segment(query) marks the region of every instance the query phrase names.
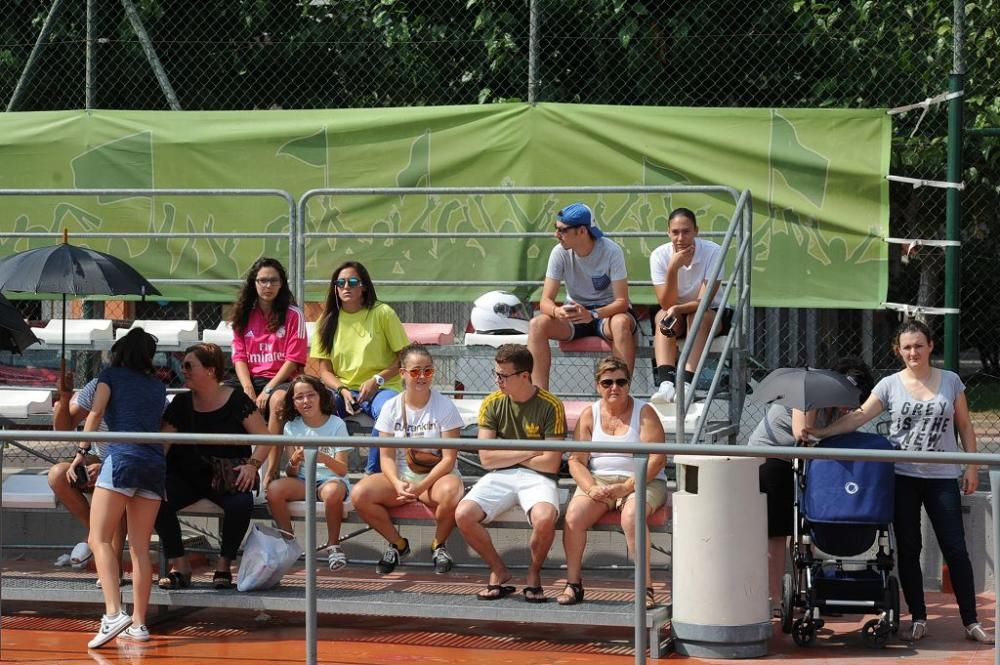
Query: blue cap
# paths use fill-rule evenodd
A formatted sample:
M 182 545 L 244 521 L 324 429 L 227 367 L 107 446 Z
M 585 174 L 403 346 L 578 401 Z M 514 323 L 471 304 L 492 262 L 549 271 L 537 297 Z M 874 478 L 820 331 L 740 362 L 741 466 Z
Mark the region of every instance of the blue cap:
M 557 219 L 569 227 L 586 226 L 589 233 L 595 240 L 603 237 L 603 233 L 594 223 L 592 210 L 584 203 L 577 202 L 570 205 L 557 212 Z

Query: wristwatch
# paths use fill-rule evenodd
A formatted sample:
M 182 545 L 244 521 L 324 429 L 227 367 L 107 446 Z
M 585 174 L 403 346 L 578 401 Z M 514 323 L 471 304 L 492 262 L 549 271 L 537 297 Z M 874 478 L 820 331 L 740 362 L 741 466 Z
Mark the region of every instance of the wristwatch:
M 594 321 L 599 320 L 600 316 L 596 308 L 588 310 Z
M 375 374 L 373 377 L 378 387 L 380 387 L 384 386 L 385 382 L 385 378 L 380 374 Z
M 269 386 L 265 386 L 267 387 L 263 388 L 262 393 L 266 395 L 270 395 L 273 393 L 274 389 Z

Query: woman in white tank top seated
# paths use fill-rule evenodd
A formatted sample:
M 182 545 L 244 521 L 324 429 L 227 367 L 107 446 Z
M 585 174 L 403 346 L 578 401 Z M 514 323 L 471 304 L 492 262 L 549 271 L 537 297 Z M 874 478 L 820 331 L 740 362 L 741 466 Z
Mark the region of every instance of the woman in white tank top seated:
M 619 510 L 630 557 L 635 558 L 635 483 L 633 471 L 633 456 L 630 452 L 614 453 L 593 453 L 575 452 L 570 457 L 569 470 L 577 484 L 577 490 L 567 506 L 563 534 L 567 565 L 567 587 L 556 599 L 562 606 L 580 603 L 584 597 L 581 569 L 588 531 L 608 510 Z M 599 400 L 584 409 L 577 423 L 574 438 L 579 441 L 597 441 L 663 443 L 666 438 L 659 417 L 651 406 L 629 395 L 630 374 L 625 361 L 615 357 L 607 357 L 599 362 L 595 375 Z M 646 517 L 665 504 L 667 494 L 665 470 L 666 454 L 650 455 L 647 474 Z M 655 606 L 654 589 L 650 586 L 649 559 L 649 536 L 647 527 L 646 608 Z

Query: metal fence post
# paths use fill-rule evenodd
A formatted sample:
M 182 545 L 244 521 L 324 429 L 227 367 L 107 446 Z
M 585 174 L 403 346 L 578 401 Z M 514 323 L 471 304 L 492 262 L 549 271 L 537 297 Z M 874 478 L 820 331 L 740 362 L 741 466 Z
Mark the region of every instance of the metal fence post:
M 310 493 L 315 494 L 316 480 L 316 460 L 319 449 L 307 446 L 304 450 L 304 462 L 306 474 L 305 483 L 306 488 L 313 488 L 311 492 L 307 489 L 305 535 L 305 606 L 304 610 L 306 629 L 306 665 L 315 665 L 317 661 L 317 609 L 316 586 L 316 501 L 308 500 Z
M 962 153 L 964 97 L 956 96 L 948 101 L 947 168 L 947 182 L 957 183 L 962 181 Z M 965 84 L 965 68 L 963 51 L 965 0 L 954 0 L 953 32 L 953 70 L 949 77 L 949 92 L 962 92 Z M 960 269 L 960 247 L 948 245 L 945 249 L 945 308 L 960 308 L 959 293 Z M 960 314 L 946 314 L 944 324 L 944 367 L 956 372 L 959 368 L 959 352 Z M 946 240 L 961 240 L 961 190 L 950 186 L 946 193 Z
M 537 103 L 537 96 L 538 82 L 537 73 L 539 26 L 538 0 L 530 0 L 529 11 L 528 78 L 528 103 L 533 106 Z

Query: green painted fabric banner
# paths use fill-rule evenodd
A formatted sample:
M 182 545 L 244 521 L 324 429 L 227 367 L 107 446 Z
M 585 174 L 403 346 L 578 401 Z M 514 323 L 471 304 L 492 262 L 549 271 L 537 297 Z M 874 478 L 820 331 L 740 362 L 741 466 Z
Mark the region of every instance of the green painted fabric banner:
M 507 104 L 483 106 L 255 112 L 53 112 L 0 114 L 0 188 L 274 188 L 294 194 L 325 187 L 413 187 L 406 196 L 317 197 L 310 202 L 304 224 L 308 232 L 497 232 L 552 231 L 555 211 L 576 199 L 592 205 L 605 232 L 656 231 L 660 237 L 623 239 L 631 280 L 649 281 L 649 252 L 666 240 L 666 215 L 675 206 L 695 209 L 702 232 L 724 231 L 734 208 L 728 197 L 701 195 L 541 195 L 426 196 L 419 187 L 722 185 L 751 190 L 754 198 L 753 303 L 758 306 L 872 308 L 885 301 L 887 273 L 889 118 L 880 110 L 712 109 Z M 288 256 L 287 240 L 214 237 L 217 233 L 288 232 L 288 208 L 279 198 L 156 196 L 133 197 L 5 197 L 0 200 L 0 256 L 55 241 L 17 238 L 18 233 L 69 229 L 71 240 L 122 257 L 148 277 L 198 280 L 197 284 L 161 288 L 171 299 L 232 300 L 236 288 L 210 280 L 239 278 L 259 255 Z M 361 260 L 378 280 L 542 280 L 553 238 L 441 238 L 433 239 L 312 238 L 305 244 L 306 279 L 328 280 L 331 270 L 345 259 Z M 378 296 L 387 301 L 472 301 L 484 288 L 380 287 Z M 74 232 L 156 232 L 154 239 L 72 239 Z M 630 295 L 636 303 L 654 302 L 651 287 L 634 287 Z M 322 300 L 323 287 L 309 289 L 308 300 Z M 521 297 L 537 296 L 538 290 L 524 289 Z

